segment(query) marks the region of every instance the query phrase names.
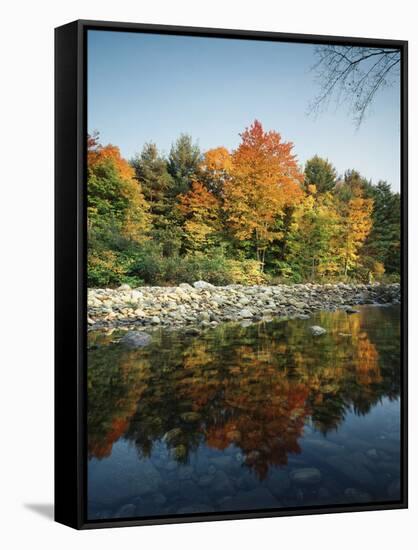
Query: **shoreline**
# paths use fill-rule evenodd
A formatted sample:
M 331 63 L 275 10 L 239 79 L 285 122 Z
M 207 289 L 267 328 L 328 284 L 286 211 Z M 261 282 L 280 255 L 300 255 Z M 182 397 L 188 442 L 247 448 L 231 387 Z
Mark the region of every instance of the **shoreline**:
M 395 304 L 400 302 L 400 283 L 384 284 L 329 284 L 255 285 L 249 286 L 239 285 L 215 286 L 203 281 L 198 281 L 191 285 L 184 283 L 174 287 L 142 287 L 132 288 L 128 285 L 123 285 L 116 289 L 88 289 L 88 331 L 96 330 L 120 328 L 136 329 L 157 327 L 169 329 L 214 327 L 223 322 L 246 322 L 250 323 L 282 317 L 307 319 L 312 314 L 320 310 L 332 311 L 345 308 L 348 313 L 355 313 L 353 309 L 356 305 L 377 304 Z

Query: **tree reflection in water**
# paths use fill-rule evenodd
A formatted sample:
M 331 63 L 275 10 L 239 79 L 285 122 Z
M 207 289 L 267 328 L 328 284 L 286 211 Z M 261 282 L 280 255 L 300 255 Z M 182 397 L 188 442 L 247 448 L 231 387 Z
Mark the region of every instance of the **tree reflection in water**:
M 114 442 L 123 437 L 134 442 L 140 457 L 149 457 L 155 443 L 164 440 L 172 457 L 180 463 L 187 463 L 189 454 L 201 444 L 222 451 L 232 444 L 242 452 L 244 464 L 264 480 L 270 467 L 287 465 L 288 454 L 301 452 L 299 440 L 306 424 L 325 434 L 340 427 L 348 411 L 365 416 L 382 397 L 398 398 L 400 389 L 399 308 L 366 307 L 359 314 L 349 315 L 344 312 L 318 313 L 310 320 L 277 321 L 245 327 L 235 324 L 224 324 L 193 337 L 180 332 L 161 331 L 155 334 L 151 345 L 139 350 L 129 350 L 118 344 L 108 343 L 109 338 L 91 334 L 91 342 L 99 344 L 89 351 L 88 368 L 88 457 L 102 458 L 110 455 Z M 309 328 L 314 323 L 327 329 L 327 334 L 316 338 L 310 335 Z

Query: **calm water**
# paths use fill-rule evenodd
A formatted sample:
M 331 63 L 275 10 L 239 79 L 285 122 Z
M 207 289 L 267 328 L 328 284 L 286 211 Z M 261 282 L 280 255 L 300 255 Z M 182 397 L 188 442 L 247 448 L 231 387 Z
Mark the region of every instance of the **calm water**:
M 196 336 L 186 335 L 182 332 L 155 332 L 150 346 L 137 350 L 130 350 L 114 342 L 116 336 L 90 335 L 88 375 L 88 427 L 89 431 L 88 506 L 89 519 L 180 514 L 318 505 L 392 501 L 400 498 L 400 333 L 399 306 L 381 307 L 366 306 L 358 314 L 348 315 L 344 312 L 321 312 L 307 320 L 276 321 L 245 327 L 238 324 L 225 324 Z M 326 328 L 327 335 L 312 337 L 308 328 L 314 323 Z

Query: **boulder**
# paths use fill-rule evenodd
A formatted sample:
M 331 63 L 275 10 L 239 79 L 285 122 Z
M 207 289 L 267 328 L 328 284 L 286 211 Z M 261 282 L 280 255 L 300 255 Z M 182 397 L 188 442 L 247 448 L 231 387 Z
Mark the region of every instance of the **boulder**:
M 197 289 L 211 289 L 215 288 L 213 284 L 200 280 L 193 283 L 193 287 Z
M 117 290 L 124 291 L 132 290 L 131 289 L 131 288 L 129 284 L 123 284 L 119 286 Z
M 245 308 L 241 310 L 238 315 L 241 318 L 246 319 L 251 318 L 253 317 L 253 313 L 250 309 L 246 308 Z
M 311 334 L 314 336 L 320 336 L 326 334 L 326 329 L 316 325 L 310 327 Z
M 151 336 L 145 332 L 135 331 L 130 331 L 121 338 L 120 342 L 125 345 L 132 348 L 139 348 L 147 346 L 151 341 Z

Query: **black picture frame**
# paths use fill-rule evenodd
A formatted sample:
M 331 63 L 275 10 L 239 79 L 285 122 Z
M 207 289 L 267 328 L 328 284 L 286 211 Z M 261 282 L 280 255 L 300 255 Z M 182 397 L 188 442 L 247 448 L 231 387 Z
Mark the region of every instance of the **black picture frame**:
M 407 243 L 408 115 L 408 45 L 407 41 L 236 30 L 78 20 L 55 29 L 55 521 L 77 529 L 81 529 L 269 517 L 408 508 L 408 387 L 407 383 L 408 275 Z M 87 521 L 86 516 L 86 467 L 87 463 L 86 440 L 86 377 L 87 295 L 86 272 L 86 194 L 87 74 L 86 32 L 99 29 L 104 30 L 204 37 L 213 37 L 288 42 L 400 48 L 401 54 L 401 225 L 402 248 L 401 321 L 402 334 L 401 351 L 401 500 L 376 504 L 337 505 L 274 510 L 270 509 L 228 513 L 211 513 L 123 520 L 118 519 Z

